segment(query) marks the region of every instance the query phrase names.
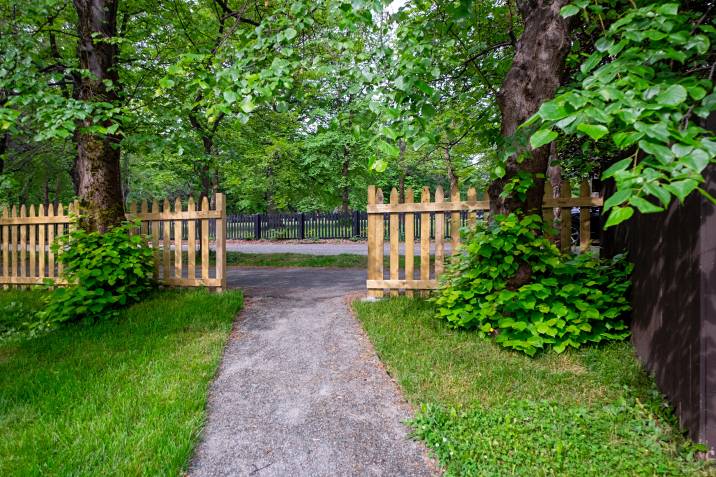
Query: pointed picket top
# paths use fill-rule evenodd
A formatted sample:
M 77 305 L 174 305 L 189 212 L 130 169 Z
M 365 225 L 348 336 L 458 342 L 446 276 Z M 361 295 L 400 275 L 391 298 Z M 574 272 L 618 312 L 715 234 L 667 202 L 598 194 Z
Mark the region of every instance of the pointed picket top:
M 171 213 L 171 207 L 170 203 L 168 199 L 164 199 L 163 204 L 163 212 L 166 213 Z
M 408 203 L 413 203 L 414 201 L 414 192 L 412 188 L 408 188 L 405 192 L 405 202 Z
M 425 186 L 422 188 L 421 195 L 421 203 L 429 203 L 430 201 L 430 192 L 429 187 Z
M 136 202 L 133 201 L 129 203 L 129 213 L 132 215 L 136 215 L 137 211 L 137 206 Z
M 585 198 L 589 198 L 591 194 L 589 183 L 586 180 L 581 182 L 580 187 L 580 197 Z
M 455 203 L 456 202 L 460 202 L 461 198 L 460 195 L 460 191 L 458 187 L 452 187 L 451 190 L 451 202 Z
M 142 199 L 140 209 L 141 213 L 147 213 L 148 211 L 148 203 L 146 199 Z
M 383 192 L 381 188 L 378 188 L 376 192 L 376 203 L 379 204 L 383 204 L 384 202 L 384 197 Z
M 16 210 L 17 210 L 15 205 L 13 205 L 10 212 L 10 217 L 12 218 L 17 217 L 17 213 Z
M 474 187 L 470 187 L 468 190 L 467 197 L 468 201 L 475 202 L 473 201 L 477 201 L 477 192 L 475 188 Z
M 20 208 L 20 217 L 22 218 L 26 217 L 26 208 L 24 204 L 22 204 Z
M 368 188 L 368 192 L 367 190 L 368 195 L 367 204 L 370 205 L 375 205 L 376 189 L 374 185 L 369 185 Z
M 28 217 L 35 217 L 35 208 L 34 204 L 31 204 L 29 207 L 28 213 Z
M 57 216 L 61 216 L 65 215 L 63 203 L 59 203 L 57 209 Z
M 390 194 L 390 204 L 398 204 L 399 202 L 399 194 L 396 188 L 394 187 L 393 187 Z
M 443 188 L 440 184 L 436 189 L 435 193 L 434 202 L 439 203 L 445 202 L 444 201 L 444 190 Z
M 201 211 L 209 211 L 209 201 L 207 196 L 203 196 L 201 202 Z
M 152 202 L 152 210 L 150 210 L 154 213 L 158 213 L 159 211 L 159 203 L 155 198 Z
M 547 181 L 546 180 L 544 187 L 544 193 L 543 200 L 547 201 L 546 200 L 554 198 L 554 194 L 553 189 L 551 182 Z
M 181 212 L 182 210 L 182 205 L 181 200 L 178 196 L 175 200 L 174 205 L 174 212 L 177 213 Z
M 2 210 L 2 217 L 4 218 L 8 218 L 9 214 L 9 212 L 8 207 L 4 207 Z
M 195 202 L 193 196 L 190 196 L 188 200 L 188 204 L 187 207 L 189 212 L 193 212 L 197 209 L 196 208 Z
M 563 198 L 571 198 L 571 184 L 567 181 L 563 181 L 561 182 L 560 191 L 560 197 Z
M 40 217 L 44 217 L 45 215 L 45 208 L 43 204 L 39 204 L 37 208 L 37 216 Z

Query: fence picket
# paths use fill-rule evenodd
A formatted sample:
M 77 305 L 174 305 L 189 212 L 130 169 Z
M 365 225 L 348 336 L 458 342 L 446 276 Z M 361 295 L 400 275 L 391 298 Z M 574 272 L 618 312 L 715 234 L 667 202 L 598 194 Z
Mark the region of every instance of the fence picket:
M 27 231 L 26 233 L 27 226 L 23 224 L 18 225 L 19 229 L 20 241 L 20 264 L 19 277 L 26 277 L 26 260 L 27 238 Z M 27 217 L 25 204 L 20 206 L 19 216 L 21 219 Z
M 475 187 L 469 187 L 467 195 L 467 199 L 468 203 L 477 203 L 477 193 Z M 474 229 L 476 222 L 476 211 L 468 211 L 467 221 L 469 229 Z
M 202 280 L 209 280 L 209 219 L 201 219 L 201 246 L 202 276 Z M 208 198 L 204 196 L 201 202 L 201 211 L 207 213 L 209 210 L 209 203 Z
M 414 214 L 408 211 L 405 215 L 405 228 L 404 232 L 405 236 L 405 279 L 408 284 L 414 280 L 414 238 L 415 233 Z M 412 188 L 408 188 L 405 192 L 405 204 L 411 204 L 414 202 L 414 193 Z M 414 293 L 412 289 L 406 289 L 404 293 L 408 296 L 413 296 Z
M 174 271 L 175 269 L 174 277 L 178 279 L 182 278 L 182 220 L 174 220 L 174 238 L 175 256 Z M 176 197 L 175 201 L 174 212 L 177 217 L 181 217 L 182 205 L 180 198 Z
M 46 245 L 45 236 L 46 224 L 42 223 L 38 223 L 38 276 L 41 280 L 46 275 L 45 265 Z M 39 204 L 37 212 L 37 216 L 41 218 L 45 217 L 45 208 L 43 204 Z
M 456 254 L 460 241 L 460 219 L 459 204 L 461 200 L 460 195 L 460 190 L 456 187 L 451 187 L 451 201 L 454 210 L 451 214 L 451 254 Z
M 225 271 L 226 257 L 225 251 L 226 237 L 226 224 L 225 219 L 219 217 L 216 221 L 216 270 L 217 278 L 220 279 L 220 290 L 226 290 L 226 275 Z M 226 205 L 224 193 L 216 193 L 216 209 L 221 213 L 220 217 L 226 217 Z
M 590 249 L 591 241 L 590 218 L 591 213 L 589 208 L 583 207 L 580 210 L 580 226 L 579 230 L 580 252 L 585 252 Z M 590 197 L 590 189 L 589 185 L 586 181 L 582 181 L 580 185 L 580 198 L 586 198 Z
M 547 227 L 545 229 L 545 233 L 548 237 L 553 235 L 554 219 L 554 208 L 550 207 L 544 207 L 542 213 L 543 211 L 543 219 L 544 223 Z M 546 203 L 553 198 L 553 190 L 552 186 L 550 182 L 546 182 L 544 188 L 543 202 Z
M 430 278 L 430 216 L 429 212 L 423 212 L 420 217 L 421 224 L 420 251 L 421 260 L 420 261 L 420 279 L 427 282 Z M 430 204 L 430 191 L 428 187 L 423 187 L 421 194 L 421 204 Z M 423 297 L 427 293 L 423 291 Z
M 37 276 L 36 263 L 36 225 L 34 221 L 30 221 L 29 226 L 29 276 L 33 277 Z M 35 212 L 35 208 L 33 204 L 31 204 L 28 211 L 28 217 L 33 219 L 36 215 Z
M 48 223 L 47 232 L 48 251 L 47 264 L 47 277 L 51 278 L 55 278 L 55 256 L 52 248 L 55 238 L 55 222 Z M 58 215 L 55 214 L 55 208 L 51 203 L 48 207 L 48 211 L 47 215 L 54 218 Z
M 560 208 L 560 248 L 562 252 L 566 252 L 570 250 L 571 246 L 571 206 L 566 206 Z M 571 199 L 571 187 L 568 181 L 562 181 L 560 188 L 560 198 L 565 199 Z
M 434 262 L 435 275 L 439 276 L 443 273 L 444 267 L 444 240 L 446 231 L 445 230 L 445 212 L 435 212 L 435 255 Z M 442 186 L 438 186 L 435 192 L 434 203 L 440 203 L 444 202 L 444 191 Z
M 400 237 L 399 232 L 399 214 L 394 212 L 390 214 L 390 280 L 397 280 L 399 277 L 399 241 Z M 392 188 L 390 196 L 390 204 L 395 205 L 399 204 L 399 198 L 397 188 Z M 397 296 L 399 290 L 395 289 L 391 291 L 391 296 Z
M 9 277 L 10 275 L 9 269 L 10 265 L 9 256 L 10 232 L 10 225 L 4 225 L 1 227 L 2 231 L 2 258 L 3 270 L 2 277 Z M 9 218 L 8 208 L 4 206 L 2 213 L 2 218 L 6 220 Z
M 188 220 L 187 224 L 188 242 L 187 258 L 188 268 L 188 278 L 192 279 L 196 279 L 196 260 L 195 256 L 196 248 L 196 232 L 195 228 L 196 222 L 193 220 Z M 190 196 L 188 200 L 188 211 L 192 212 L 196 211 L 196 206 L 193 197 Z
M 171 217 L 171 208 L 169 200 L 165 199 L 163 202 L 162 214 L 165 218 L 162 223 L 163 227 L 163 232 L 162 267 L 163 273 L 162 278 L 167 281 L 170 277 L 170 248 L 171 222 L 168 217 Z
M 58 240 L 64 233 L 64 224 L 60 223 L 61 224 L 57 224 L 57 231 L 54 241 Z M 58 256 L 57 263 L 57 277 L 62 277 L 64 272 L 63 268 L 63 264 Z M 65 216 L 64 206 L 62 204 L 58 204 L 57 209 L 57 216 Z M 72 206 L 70 204 L 68 212 L 72 212 Z
M 155 280 L 159 280 L 159 271 L 160 257 L 159 248 L 160 226 L 160 221 L 154 218 L 151 222 L 151 245 L 153 250 L 155 265 L 153 275 Z M 151 212 L 155 214 L 160 214 L 159 206 L 159 202 L 153 199 Z
M 376 245 L 375 264 L 375 276 L 381 280 L 384 278 L 384 241 L 385 237 L 384 228 L 385 223 L 384 220 L 384 215 L 380 215 L 376 223 L 376 240 L 375 247 Z M 383 204 L 384 200 L 382 189 L 378 188 L 376 192 L 376 204 Z M 375 296 L 379 298 L 383 296 L 383 286 L 377 291 Z
M 9 276 L 13 277 L 16 275 L 18 266 L 17 259 L 17 251 L 18 247 L 17 238 L 17 225 L 14 224 L 10 226 L 11 236 L 10 259 L 10 271 Z M 14 205 L 10 211 L 10 218 L 13 218 L 17 216 L 16 211 L 17 210 Z

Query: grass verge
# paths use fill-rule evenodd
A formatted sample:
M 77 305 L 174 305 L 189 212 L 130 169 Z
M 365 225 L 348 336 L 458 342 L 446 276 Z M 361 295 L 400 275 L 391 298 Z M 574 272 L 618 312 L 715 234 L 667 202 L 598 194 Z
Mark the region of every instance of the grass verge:
M 90 325 L 70 325 L 31 340 L 0 342 L 0 475 L 180 475 L 185 469 L 204 422 L 207 391 L 236 315 L 244 302 L 239 291 L 214 294 L 204 291 L 160 293 L 123 311 L 118 319 Z M 39 307 L 39 292 L 0 291 L 0 311 L 21 300 L 28 310 Z
M 398 298 L 373 303 L 355 302 L 354 307 L 360 320 L 391 375 L 395 377 L 408 399 L 419 411 L 411 423 L 416 437 L 424 441 L 444 467 L 446 476 L 532 475 L 536 476 L 711 475 L 712 469 L 693 457 L 699 448 L 683 438 L 662 398 L 637 361 L 629 343 L 615 343 L 561 354 L 546 354 L 535 359 L 500 348 L 490 341 L 468 332 L 452 330 L 436 318 L 434 306 L 427 301 Z
M 227 255 L 227 265 L 236 266 L 275 267 L 316 267 L 339 268 L 367 268 L 367 256 L 351 254 L 327 255 L 313 255 L 294 253 L 276 253 L 264 254 L 233 252 L 229 251 Z M 415 256 L 414 261 L 415 270 L 419 269 L 421 261 L 419 256 Z M 404 269 L 405 256 L 400 255 L 399 260 L 400 269 Z M 389 268 L 390 264 L 389 257 L 385 256 L 384 261 L 384 267 Z M 213 253 L 210 260 L 215 261 Z M 435 257 L 431 257 L 432 264 Z

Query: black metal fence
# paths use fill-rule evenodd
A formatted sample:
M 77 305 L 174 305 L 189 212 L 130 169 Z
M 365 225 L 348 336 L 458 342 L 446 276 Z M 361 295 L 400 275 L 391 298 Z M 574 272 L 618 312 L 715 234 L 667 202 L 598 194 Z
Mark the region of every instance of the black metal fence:
M 336 213 L 257 214 L 245 215 L 228 215 L 227 220 L 227 239 L 240 240 L 251 240 L 266 239 L 270 240 L 293 239 L 301 240 L 306 239 L 367 239 L 367 212 L 356 211 L 348 214 Z M 419 239 L 421 228 L 421 213 L 415 213 L 415 239 Z M 451 226 L 450 213 L 445 213 L 446 238 L 451 237 Z M 434 239 L 435 212 L 430 214 L 431 239 Z M 399 221 L 401 239 L 404 238 L 404 215 L 401 212 Z M 389 214 L 384 215 L 386 238 L 389 232 Z M 466 225 L 468 212 L 461 212 L 461 227 Z M 478 218 L 482 218 L 482 213 L 478 213 Z

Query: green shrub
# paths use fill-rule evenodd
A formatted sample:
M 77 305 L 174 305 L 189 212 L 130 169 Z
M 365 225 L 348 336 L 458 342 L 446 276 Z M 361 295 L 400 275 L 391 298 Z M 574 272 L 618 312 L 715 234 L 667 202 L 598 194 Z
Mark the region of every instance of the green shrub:
M 496 406 L 476 408 L 464 411 L 425 405 L 412 422 L 414 436 L 424 441 L 440 461 L 447 476 L 493 476 L 504 475 L 527 476 L 580 476 L 692 475 L 706 464 L 695 457 L 696 452 L 705 451 L 704 447 L 673 438 L 671 427 L 660 422 L 636 399 L 623 398 L 614 403 L 596 407 L 566 405 L 544 401 L 537 402 L 508 400 Z
M 103 233 L 85 231 L 79 228 L 60 238 L 53 246 L 64 269 L 63 275 L 71 285 L 67 287 L 58 287 L 52 293 L 46 307 L 41 313 L 44 324 L 71 321 L 82 319 L 91 321 L 114 316 L 121 307 L 138 301 L 153 288 L 153 274 L 154 266 L 153 253 L 146 243 L 146 238 L 140 235 L 129 235 L 130 230 L 138 227 L 137 223 L 127 223 Z
M 630 332 L 622 317 L 630 308 L 627 294 L 630 283 L 628 279 L 632 267 L 622 255 L 610 260 L 600 260 L 589 254 L 561 256 L 555 245 L 542 235 L 542 220 L 536 215 L 519 218 L 514 214 L 495 217 L 494 223 L 479 226 L 467 236 L 463 250 L 457 261 L 448 267 L 444 286 L 436 299 L 439 309 L 439 316 L 456 328 L 476 329 L 483 336 L 494 335 L 497 342 L 505 347 L 525 352 L 531 356 L 538 351 L 550 348 L 560 353 L 570 346 L 577 348 L 585 343 L 624 339 Z M 524 285 L 510 281 L 522 276 Z

